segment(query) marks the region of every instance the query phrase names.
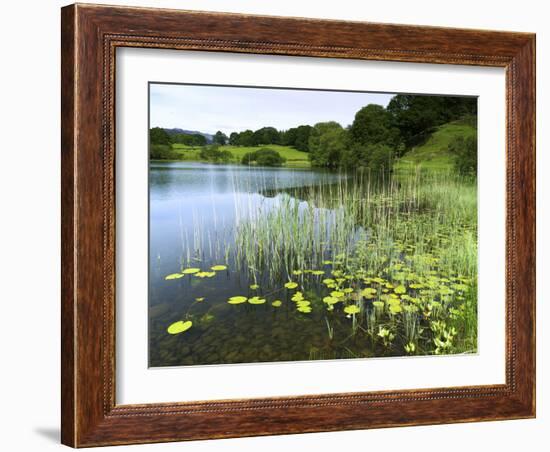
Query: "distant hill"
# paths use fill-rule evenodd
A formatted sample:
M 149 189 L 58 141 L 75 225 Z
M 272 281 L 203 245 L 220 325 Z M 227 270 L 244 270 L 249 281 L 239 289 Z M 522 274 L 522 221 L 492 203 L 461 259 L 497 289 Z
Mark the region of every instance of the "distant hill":
M 414 168 L 420 166 L 426 169 L 437 170 L 448 170 L 453 168 L 454 164 L 454 156 L 448 151 L 448 147 L 455 137 L 461 136 L 466 137 L 471 136 L 475 136 L 477 132 L 475 127 L 461 120 L 457 120 L 437 127 L 431 136 L 421 145 L 414 147 L 399 159 L 394 166 L 394 170 L 405 170 Z
M 178 128 L 174 128 L 168 129 L 169 128 L 164 128 L 165 131 L 170 135 L 181 134 L 192 135 L 196 135 L 196 134 L 204 136 L 210 144 L 213 140 L 213 136 L 212 134 L 204 133 L 199 131 L 195 131 Z

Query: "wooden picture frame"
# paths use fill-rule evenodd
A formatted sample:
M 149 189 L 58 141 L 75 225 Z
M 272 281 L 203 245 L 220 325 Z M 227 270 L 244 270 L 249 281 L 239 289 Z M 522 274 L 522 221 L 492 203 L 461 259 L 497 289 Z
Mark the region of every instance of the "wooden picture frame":
M 62 9 L 62 443 L 75 447 L 188 440 L 492 420 L 535 417 L 535 34 L 275 17 L 75 4 Z M 171 403 L 123 406 L 115 404 L 115 104 L 115 50 L 119 47 L 134 47 L 337 58 L 502 67 L 506 72 L 506 383 L 501 385 L 461 387 L 200 402 L 175 401 Z

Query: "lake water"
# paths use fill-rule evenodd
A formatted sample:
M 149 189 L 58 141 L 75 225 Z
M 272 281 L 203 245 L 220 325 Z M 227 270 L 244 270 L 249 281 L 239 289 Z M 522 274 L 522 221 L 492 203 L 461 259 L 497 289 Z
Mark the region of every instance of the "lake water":
M 254 167 L 186 162 L 150 162 L 149 269 L 149 361 L 150 367 L 311 360 L 435 354 L 466 353 L 477 350 L 477 237 L 475 181 L 448 174 L 371 175 L 363 170 L 347 174 L 316 170 Z
M 294 191 L 298 193 L 305 188 L 332 184 L 345 176 L 322 171 L 281 168 L 266 168 L 186 162 L 150 162 L 149 335 L 149 362 L 152 367 L 162 366 L 304 360 L 365 356 L 364 350 L 358 351 L 349 337 L 349 325 L 333 324 L 335 341 L 329 338 L 326 322 L 322 311 L 297 316 L 295 305 L 283 296 L 267 297 L 267 302 L 261 305 L 233 305 L 226 303 L 231 296 L 266 296 L 274 289 L 266 283 L 256 290 L 249 289 L 255 282 L 248 271 L 236 268 L 232 261 L 235 255 L 235 224 L 261 212 L 266 212 Z M 191 274 L 176 280 L 166 280 L 165 276 L 193 266 L 207 272 L 212 265 L 227 265 L 227 269 L 203 278 Z M 165 330 L 172 322 L 191 319 L 194 326 L 183 334 L 171 335 Z M 282 298 L 282 307 L 272 307 L 273 298 Z M 300 200 L 300 208 L 307 208 L 307 201 Z M 261 277 L 262 269 L 257 272 Z

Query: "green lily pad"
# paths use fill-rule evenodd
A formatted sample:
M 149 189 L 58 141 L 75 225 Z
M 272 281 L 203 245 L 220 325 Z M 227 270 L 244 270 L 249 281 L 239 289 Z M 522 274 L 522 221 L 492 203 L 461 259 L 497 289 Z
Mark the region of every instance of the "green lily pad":
M 340 291 L 332 291 L 330 295 L 333 297 L 337 298 L 341 298 L 345 296 L 344 292 Z
M 337 303 L 342 300 L 338 298 L 330 296 L 327 296 L 323 298 L 323 302 L 329 305 L 332 305 Z
M 272 302 L 272 306 L 277 308 L 282 306 L 282 301 L 280 300 L 276 300 Z
M 407 292 L 407 289 L 405 289 L 405 286 L 401 285 L 399 286 L 397 286 L 394 290 L 395 293 L 399 294 L 403 294 Z
M 214 272 L 198 272 L 193 275 L 200 278 L 204 278 L 208 277 L 209 278 L 215 276 L 216 273 Z
M 316 276 L 323 275 L 325 272 L 322 270 L 314 270 L 311 273 L 314 275 L 318 275 Z
M 255 305 L 263 304 L 267 301 L 266 300 L 265 298 L 261 298 L 257 296 L 255 296 L 253 297 L 248 299 L 248 303 Z
M 199 297 L 194 300 L 197 302 L 203 302 L 205 299 L 205 297 Z
M 172 335 L 179 334 L 188 330 L 192 327 L 192 321 L 178 321 L 174 323 L 173 323 L 167 328 L 167 332 Z
M 165 280 L 172 280 L 182 278 L 184 275 L 181 273 L 176 273 L 168 275 L 165 278 Z
M 349 305 L 344 308 L 344 312 L 348 314 L 356 314 L 360 312 L 360 308 L 358 306 L 354 305 Z
M 301 275 L 303 273 L 302 270 L 293 270 L 292 273 L 294 275 Z
M 322 283 L 326 285 L 330 285 L 335 283 L 335 280 L 330 278 L 327 278 L 322 280 Z
M 241 296 L 234 296 L 230 298 L 229 297 L 228 303 L 231 304 L 238 304 L 245 303 L 248 299 L 247 297 Z
M 298 285 L 298 284 L 294 282 L 290 281 L 292 282 L 289 282 L 285 283 L 284 287 L 288 289 L 293 289 L 299 286 Z
M 302 313 L 310 313 L 312 310 L 313 309 L 309 306 L 301 306 L 297 308 L 297 312 L 298 311 Z
M 260 286 L 257 284 L 252 284 L 251 286 L 250 284 L 250 289 L 255 290 L 259 289 Z
M 375 301 L 372 303 L 375 308 L 379 309 L 383 309 L 385 304 L 383 303 L 385 302 L 379 301 Z
M 211 270 L 218 271 L 222 271 L 227 269 L 227 266 L 225 265 L 215 265 L 211 267 Z
M 200 269 L 198 268 L 187 268 L 182 271 L 182 274 L 192 274 L 200 272 Z
M 389 312 L 392 314 L 396 314 L 402 312 L 402 308 L 401 305 L 397 304 L 390 304 L 389 307 Z

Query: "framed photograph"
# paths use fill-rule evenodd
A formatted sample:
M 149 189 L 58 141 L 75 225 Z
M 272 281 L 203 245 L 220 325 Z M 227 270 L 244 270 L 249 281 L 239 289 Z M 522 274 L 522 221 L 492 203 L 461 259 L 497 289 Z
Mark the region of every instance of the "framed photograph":
M 78 447 L 535 417 L 535 38 L 534 34 L 75 4 L 62 9 L 62 443 Z

